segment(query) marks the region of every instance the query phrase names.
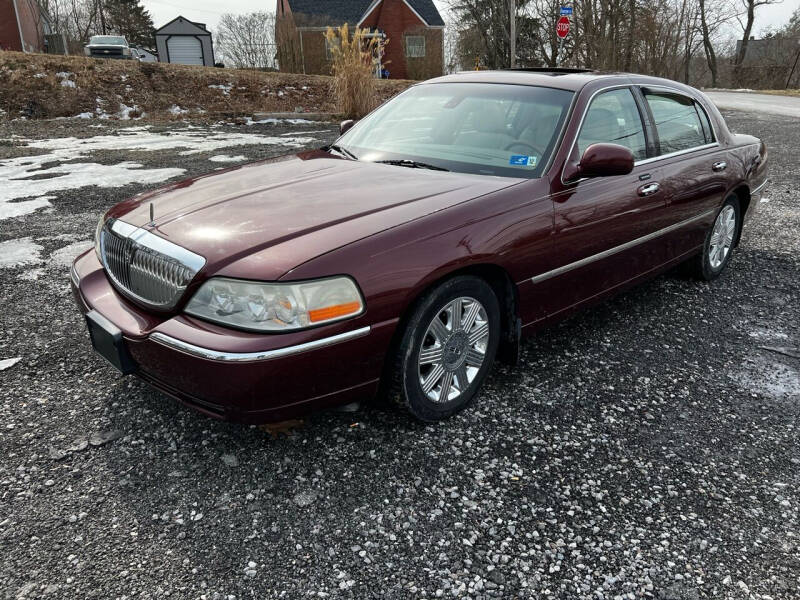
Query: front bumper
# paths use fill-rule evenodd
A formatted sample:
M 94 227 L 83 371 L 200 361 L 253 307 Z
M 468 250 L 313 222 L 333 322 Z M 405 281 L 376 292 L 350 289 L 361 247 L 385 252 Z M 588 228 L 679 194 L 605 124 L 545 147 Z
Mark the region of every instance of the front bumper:
M 385 355 L 396 325 L 396 320 L 370 325 L 366 312 L 355 319 L 311 330 L 279 335 L 263 335 L 231 330 L 184 315 L 160 316 L 144 311 L 117 293 L 107 278 L 94 253 L 92 249 L 75 260 L 72 271 L 72 292 L 83 314 L 96 311 L 121 331 L 125 346 L 135 364 L 134 374 L 166 394 L 210 416 L 243 423 L 267 423 L 298 417 L 313 411 L 343 404 L 374 394 L 377 389 Z

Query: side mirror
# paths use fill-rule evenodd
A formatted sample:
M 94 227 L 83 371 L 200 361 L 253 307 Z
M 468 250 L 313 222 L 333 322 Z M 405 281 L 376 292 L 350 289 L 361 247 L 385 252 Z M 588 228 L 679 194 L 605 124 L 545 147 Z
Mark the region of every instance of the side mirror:
M 345 133 L 354 125 L 356 121 L 352 119 L 347 119 L 349 120 L 345 120 L 340 123 L 340 135 Z
M 582 178 L 615 176 L 628 174 L 632 172 L 634 165 L 634 157 L 630 149 L 617 144 L 605 143 L 597 143 L 589 146 L 584 152 L 579 162 L 569 164 L 565 170 L 565 178 L 571 180 Z

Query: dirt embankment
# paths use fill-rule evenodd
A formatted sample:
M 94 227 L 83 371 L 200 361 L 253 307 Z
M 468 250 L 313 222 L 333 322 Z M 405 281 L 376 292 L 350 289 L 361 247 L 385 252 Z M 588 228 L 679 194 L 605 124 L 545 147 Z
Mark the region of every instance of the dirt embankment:
M 158 63 L 140 63 L 135 61 L 101 60 L 82 57 L 27 54 L 0 51 L 0 118 L 44 118 L 71 117 L 124 119 L 145 116 L 157 119 L 191 117 L 246 116 L 256 112 L 293 112 L 300 107 L 305 112 L 336 112 L 336 103 L 332 91 L 330 77 L 178 65 Z M 410 85 L 408 81 L 378 81 L 376 103 L 385 100 Z

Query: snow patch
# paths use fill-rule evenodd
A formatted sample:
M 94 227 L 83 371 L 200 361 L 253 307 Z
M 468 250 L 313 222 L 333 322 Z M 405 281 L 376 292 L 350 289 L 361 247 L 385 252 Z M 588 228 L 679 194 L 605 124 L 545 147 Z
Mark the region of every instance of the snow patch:
M 75 82 L 71 80 L 67 79 L 63 79 L 61 82 L 61 86 L 66 87 L 72 88 L 76 88 L 77 87 Z
M 167 109 L 169 113 L 173 115 L 178 116 L 185 114 L 189 112 L 187 109 L 183 109 L 179 106 L 174 104 Z
M 70 244 L 55 251 L 50 256 L 50 266 L 65 268 L 69 267 L 75 258 L 87 250 L 93 247 L 94 243 L 90 240 L 85 240 Z
M 241 155 L 231 156 L 229 155 L 222 154 L 209 157 L 208 161 L 221 163 L 234 162 L 239 162 L 247 160 L 247 156 Z
M 15 357 L 17 358 L 5 359 L 0 360 L 0 371 L 5 370 L 13 366 L 23 359 L 20 357 Z
M 45 73 L 37 73 L 33 75 L 33 77 L 38 79 L 47 77 L 47 74 Z
M 16 277 L 21 280 L 30 281 L 35 281 L 39 279 L 39 277 L 45 273 L 45 270 L 42 268 L 36 268 L 25 271 Z
M 185 156 L 250 145 L 274 146 L 289 150 L 304 147 L 314 142 L 315 137 L 302 135 L 288 136 L 270 136 L 253 133 L 232 133 L 203 129 L 183 129 L 177 132 L 154 133 L 145 126 L 120 129 L 116 135 L 102 135 L 86 138 L 67 137 L 38 140 L 14 138 L 27 143 L 30 148 L 44 150 L 47 154 L 0 159 L 0 218 L 19 216 L 49 205 L 50 194 L 93 185 L 104 188 L 119 187 L 133 183 L 145 185 L 162 182 L 186 173 L 182 168 L 145 168 L 139 163 L 127 161 L 111 165 L 103 165 L 86 160 L 90 153 L 97 151 L 152 151 L 175 150 Z M 10 201 L 32 197 L 36 199 L 15 203 Z M 46 163 L 64 163 L 50 166 Z
M 26 215 L 34 212 L 39 209 L 52 206 L 50 200 L 55 199 L 55 196 L 44 196 L 31 200 L 10 203 L 0 201 L 0 220 L 8 219 Z
M 29 236 L 25 238 L 15 239 L 0 243 L 0 268 L 10 268 L 32 264 L 36 264 L 41 262 L 40 254 L 43 249 L 41 245 L 35 243 Z
M 132 118 L 131 115 L 132 112 L 139 112 L 139 107 L 135 103 L 132 107 L 121 102 L 119 105 L 119 111 L 116 116 L 121 120 L 129 120 Z
M 67 79 L 71 77 L 73 74 L 72 72 L 58 72 L 54 75 L 59 78 L 63 79 Z
M 743 369 L 738 373 L 732 374 L 731 377 L 744 387 L 752 392 L 768 396 L 776 400 L 793 400 L 800 399 L 800 372 L 793 366 L 774 359 L 770 356 L 756 358 L 752 367 Z
M 276 125 L 279 124 L 305 125 L 310 124 L 318 124 L 318 122 L 300 118 L 279 119 L 273 118 L 268 118 L 260 120 L 254 120 L 250 117 L 247 117 L 244 124 L 248 126 L 264 124 Z
M 234 87 L 232 83 L 228 83 L 227 85 L 223 84 L 212 84 L 207 87 L 221 90 L 224 95 L 228 96 L 233 88 Z
M 6 169 L 4 164 L 12 161 L 0 161 L 0 182 L 9 178 L 0 189 L 0 204 L 16 198 L 34 195 L 45 194 L 94 185 L 103 188 L 119 187 L 133 183 L 145 184 L 158 183 L 183 174 L 186 170 L 178 168 L 144 169 L 142 164 L 128 161 L 118 163 L 114 165 L 105 165 L 94 163 L 72 163 L 45 169 L 38 169 L 33 174 L 40 176 L 52 176 L 44 179 L 21 179 L 32 175 L 28 167 Z M 42 155 L 34 158 L 39 159 L 50 156 L 50 160 L 65 160 L 53 155 Z M 18 178 L 5 177 L 9 171 Z
M 90 119 L 94 118 L 94 114 L 90 112 L 85 112 L 77 115 L 73 118 L 82 119 Z

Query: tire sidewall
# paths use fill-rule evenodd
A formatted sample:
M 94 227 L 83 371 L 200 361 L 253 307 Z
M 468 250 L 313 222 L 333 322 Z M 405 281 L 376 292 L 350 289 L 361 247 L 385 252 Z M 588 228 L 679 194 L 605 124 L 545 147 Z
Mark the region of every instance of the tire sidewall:
M 715 279 L 720 276 L 730 261 L 732 257 L 736 241 L 736 237 L 741 226 L 740 219 L 741 219 L 740 204 L 737 196 L 731 195 L 726 200 L 717 212 L 711 225 L 706 235 L 702 251 L 702 275 L 707 280 Z M 711 266 L 709 253 L 711 245 L 711 239 L 716 221 L 719 216 L 727 206 L 732 206 L 735 212 L 736 226 L 736 230 L 732 245 L 727 255 L 719 267 L 715 268 Z
M 420 303 L 407 325 L 401 348 L 403 352 L 401 364 L 401 381 L 405 404 L 411 413 L 419 419 L 428 422 L 436 421 L 449 417 L 470 404 L 492 366 L 499 345 L 501 323 L 499 302 L 491 287 L 481 279 L 469 276 L 461 276 L 448 281 L 431 291 Z M 418 356 L 427 328 L 436 315 L 450 302 L 459 297 L 471 297 L 479 301 L 486 311 L 489 325 L 489 339 L 483 364 L 465 392 L 449 402 L 438 403 L 429 399 L 422 390 L 418 375 Z

